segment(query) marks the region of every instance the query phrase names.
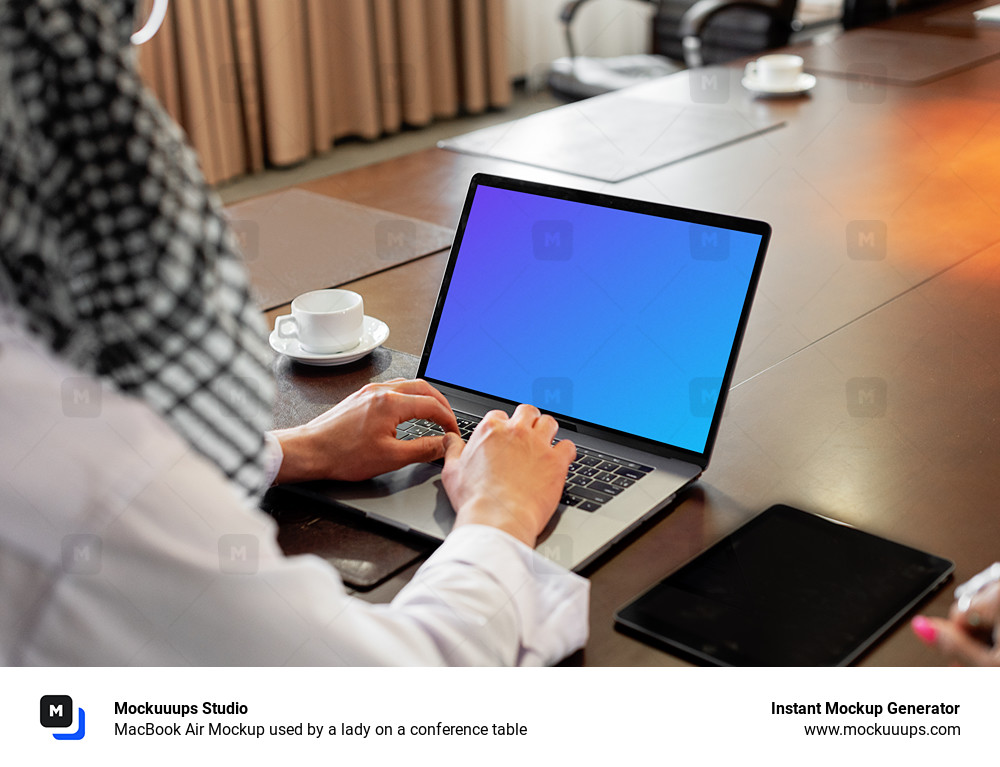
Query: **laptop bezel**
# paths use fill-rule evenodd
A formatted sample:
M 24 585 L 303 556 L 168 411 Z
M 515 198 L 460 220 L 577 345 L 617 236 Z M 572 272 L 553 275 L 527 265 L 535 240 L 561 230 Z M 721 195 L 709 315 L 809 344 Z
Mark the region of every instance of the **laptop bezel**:
M 417 376 L 434 385 L 515 407 L 518 402 L 427 376 L 426 370 L 475 196 L 479 185 L 611 208 L 758 235 L 761 239 L 725 372 L 703 451 L 694 451 L 577 419 L 569 420 L 566 415 L 540 409 L 554 417 L 565 430 L 601 439 L 660 456 L 692 463 L 703 469 L 708 465 L 715 443 L 749 317 L 755 296 L 772 230 L 769 224 L 762 221 L 622 197 L 490 174 L 478 173 L 472 177 L 418 365 Z

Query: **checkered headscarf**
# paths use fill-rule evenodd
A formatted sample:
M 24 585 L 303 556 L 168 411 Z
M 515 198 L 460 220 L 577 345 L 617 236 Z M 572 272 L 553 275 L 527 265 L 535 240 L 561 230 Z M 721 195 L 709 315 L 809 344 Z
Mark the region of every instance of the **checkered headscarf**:
M 106 379 L 123 392 L 143 399 L 250 496 L 263 490 L 266 459 L 263 432 L 270 424 L 273 390 L 262 318 L 250 296 L 246 274 L 236 243 L 182 133 L 141 84 L 129 40 L 136 0 L 0 0 L 0 299 L 28 329 L 80 369 Z

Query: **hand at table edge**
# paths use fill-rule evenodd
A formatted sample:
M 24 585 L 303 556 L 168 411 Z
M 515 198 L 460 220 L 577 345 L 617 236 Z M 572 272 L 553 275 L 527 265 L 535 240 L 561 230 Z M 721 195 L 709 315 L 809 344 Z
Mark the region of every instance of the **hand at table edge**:
M 994 581 L 970 597 L 967 604 L 954 603 L 947 618 L 937 618 L 917 615 L 911 623 L 912 630 L 922 642 L 939 650 L 956 664 L 978 666 L 1000 666 L 1000 583 Z
M 283 459 L 274 484 L 321 480 L 362 481 L 409 464 L 437 460 L 444 456 L 444 436 L 427 436 L 405 441 L 396 438 L 396 426 L 415 417 L 439 423 L 446 432 L 458 432 L 457 421 L 445 397 L 425 380 L 395 379 L 386 382 L 368 384 L 304 425 L 272 432 L 281 445 Z

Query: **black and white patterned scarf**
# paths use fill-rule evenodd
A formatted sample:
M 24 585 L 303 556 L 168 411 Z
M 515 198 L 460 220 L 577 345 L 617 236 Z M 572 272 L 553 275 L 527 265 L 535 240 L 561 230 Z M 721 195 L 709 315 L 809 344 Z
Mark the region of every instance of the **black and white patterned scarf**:
M 106 379 L 124 393 L 142 398 L 249 495 L 262 492 L 267 460 L 263 433 L 269 427 L 274 390 L 261 316 L 252 299 L 239 249 L 182 133 L 141 84 L 129 40 L 137 0 L 0 0 L 0 303 L 30 331 L 78 368 Z

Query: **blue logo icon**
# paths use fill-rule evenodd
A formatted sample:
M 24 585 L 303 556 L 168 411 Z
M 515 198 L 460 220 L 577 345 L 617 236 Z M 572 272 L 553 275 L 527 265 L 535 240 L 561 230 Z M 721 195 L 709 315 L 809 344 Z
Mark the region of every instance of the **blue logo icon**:
M 40 698 L 40 724 L 47 728 L 67 728 L 73 725 L 73 702 L 71 697 L 66 695 L 45 695 Z M 67 733 L 53 733 L 53 737 L 57 740 L 81 740 L 85 735 L 85 711 L 79 707 L 77 718 L 77 728 L 75 732 Z

